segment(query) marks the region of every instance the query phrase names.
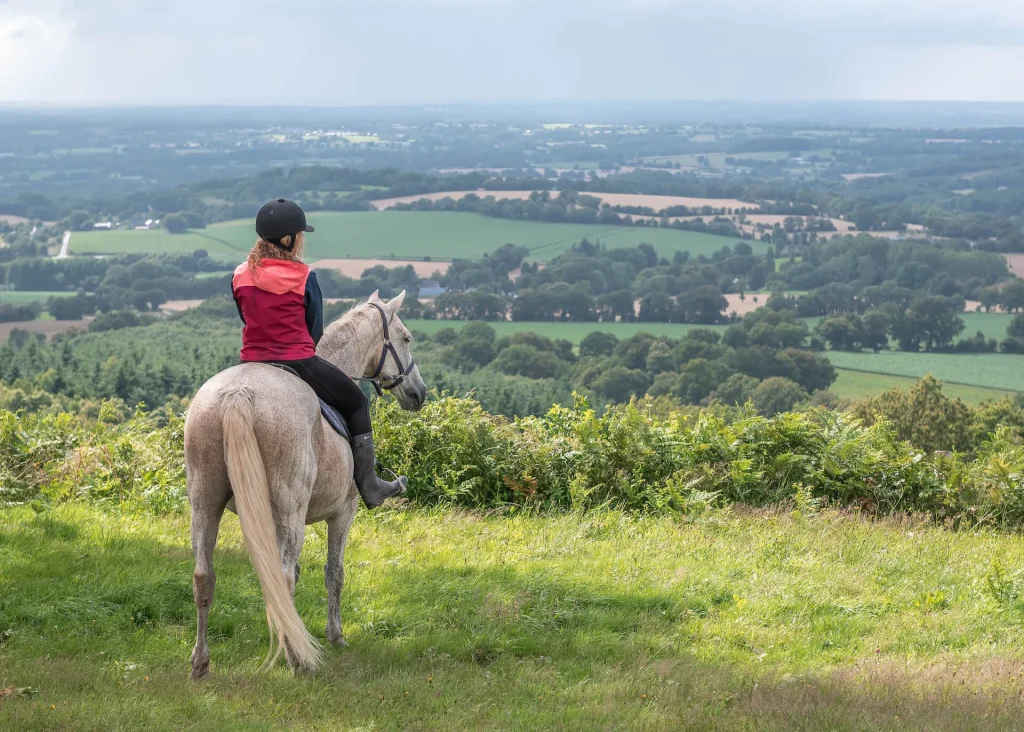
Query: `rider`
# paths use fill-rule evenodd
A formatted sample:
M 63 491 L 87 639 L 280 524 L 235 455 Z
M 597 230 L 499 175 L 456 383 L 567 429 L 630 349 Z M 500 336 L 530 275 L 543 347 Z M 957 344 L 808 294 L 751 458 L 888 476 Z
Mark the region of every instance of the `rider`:
M 257 214 L 255 226 L 259 239 L 250 251 L 247 262 L 236 267 L 232 282 L 232 293 L 243 324 L 241 358 L 243 362 L 277 363 L 290 367 L 310 386 L 319 397 L 345 417 L 353 434 L 354 477 L 359 493 L 367 507 L 372 509 L 405 490 L 407 480 L 404 475 L 392 482 L 382 480 L 375 474 L 375 456 L 367 399 L 352 379 L 315 353 L 315 347 L 323 335 L 323 302 L 316 276 L 301 260 L 305 233 L 315 231 L 307 222 L 303 211 L 295 202 L 279 199 L 265 204 Z

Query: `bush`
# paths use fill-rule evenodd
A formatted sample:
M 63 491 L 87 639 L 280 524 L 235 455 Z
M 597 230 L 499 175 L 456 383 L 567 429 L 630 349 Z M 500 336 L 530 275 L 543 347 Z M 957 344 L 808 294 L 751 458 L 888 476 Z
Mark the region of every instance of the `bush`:
M 898 438 L 909 441 L 916 446 L 927 451 L 946 450 L 968 451 L 972 444 L 972 417 L 970 409 L 958 398 L 950 398 L 942 393 L 940 382 L 929 374 L 908 390 L 894 388 L 886 391 L 876 397 L 862 401 L 854 407 L 853 413 L 870 425 L 882 419 L 891 423 Z
M 513 505 L 578 510 L 605 505 L 650 512 L 685 512 L 696 503 L 731 501 L 754 505 L 785 504 L 801 498 L 855 506 L 880 514 L 923 512 L 951 524 L 1024 525 L 1024 450 L 1017 435 L 1004 426 L 987 436 L 973 462 L 958 454 L 924 453 L 900 439 L 886 420 L 867 425 L 848 414 L 822 409 L 767 417 L 741 413 L 732 424 L 710 410 L 682 412 L 657 408 L 657 400 L 643 400 L 597 413 L 579 396 L 571 407 L 553 407 L 543 416 L 509 420 L 489 414 L 471 399 L 443 397 L 428 401 L 421 413 L 402 412 L 393 400 L 374 400 L 375 435 L 383 464 L 410 477 L 409 498 L 416 503 L 491 508 Z M 105 503 L 137 505 L 156 511 L 185 511 L 182 418 L 171 414 L 162 428 L 152 415 L 138 414 L 125 420 L 123 402 L 103 402 L 90 423 L 70 414 L 44 415 L 0 411 L 0 502 L 55 502 L 81 499 Z

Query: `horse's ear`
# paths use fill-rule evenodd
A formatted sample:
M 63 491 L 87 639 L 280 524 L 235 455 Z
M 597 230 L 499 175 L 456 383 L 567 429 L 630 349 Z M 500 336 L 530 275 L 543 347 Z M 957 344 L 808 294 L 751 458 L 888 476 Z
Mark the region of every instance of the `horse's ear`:
M 379 294 L 379 290 L 376 290 L 368 299 L 367 303 L 380 302 Z
M 406 292 L 404 289 L 400 294 L 388 302 L 385 306 L 389 316 L 389 318 L 393 318 L 399 310 L 406 296 Z

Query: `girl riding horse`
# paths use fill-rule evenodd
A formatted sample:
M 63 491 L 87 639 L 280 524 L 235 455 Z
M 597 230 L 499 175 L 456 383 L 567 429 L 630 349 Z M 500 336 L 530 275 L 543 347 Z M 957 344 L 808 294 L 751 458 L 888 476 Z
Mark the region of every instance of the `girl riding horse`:
M 315 349 L 323 334 L 323 300 L 315 273 L 301 261 L 305 234 L 313 232 L 302 209 L 290 200 L 278 199 L 263 206 L 257 214 L 255 226 L 259 239 L 250 252 L 247 261 L 234 270 L 232 293 L 243 323 L 241 358 L 242 362 L 259 362 L 283 365 L 291 369 L 314 390 L 317 396 L 340 413 L 347 420 L 351 433 L 355 484 L 366 506 L 371 509 L 404 492 L 407 480 L 404 475 L 393 481 L 380 480 L 375 471 L 375 454 L 367 399 L 356 383 L 326 360 L 317 356 Z

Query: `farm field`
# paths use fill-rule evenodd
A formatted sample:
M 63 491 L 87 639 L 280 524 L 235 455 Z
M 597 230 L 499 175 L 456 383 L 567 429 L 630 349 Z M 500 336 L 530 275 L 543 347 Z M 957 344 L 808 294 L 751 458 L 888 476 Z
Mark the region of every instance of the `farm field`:
M 958 338 L 962 338 L 974 336 L 976 332 L 980 331 L 989 339 L 993 338 L 1000 342 L 1007 337 L 1007 329 L 1014 315 L 1007 313 L 965 312 L 960 315 L 965 323 L 965 328 Z
M 1004 354 L 951 354 L 907 353 L 895 351 L 884 351 L 877 353 L 855 353 L 831 351 L 824 353 L 836 367 L 875 374 L 919 378 L 930 373 L 944 382 L 1009 391 L 1024 391 L 1024 356 Z
M 51 297 L 67 297 L 72 296 L 76 293 L 65 291 L 0 291 L 0 303 L 25 304 L 35 302 L 44 303 Z
M 584 237 L 600 241 L 610 248 L 632 247 L 645 242 L 652 244 L 663 255 L 671 257 L 674 252 L 686 250 L 695 255 L 712 253 L 724 246 L 735 244 L 736 239 L 686 231 L 640 227 L 562 224 L 490 218 L 470 213 L 440 212 L 383 212 L 315 213 L 308 218 L 317 230 L 307 241 L 307 259 L 353 257 L 406 259 L 476 257 L 509 242 L 529 247 L 532 259 L 544 261 L 564 251 Z M 214 254 L 237 257 L 250 248 L 255 238 L 251 221 L 246 220 L 220 224 L 176 236 L 159 230 L 74 233 L 71 242 L 71 254 L 134 252 L 189 252 L 202 248 Z M 763 253 L 768 246 L 759 242 L 749 242 L 757 253 Z
M 877 395 L 893 387 L 910 388 L 917 380 L 916 378 L 902 377 L 837 368 L 838 377 L 829 390 L 844 398 L 858 400 Z M 976 404 L 991 399 L 999 399 L 1012 393 L 1007 391 L 943 382 L 943 392 L 948 396 L 958 398 L 969 404 Z
M 353 729 L 852 729 L 951 730 L 1020 728 L 1023 636 L 1020 601 L 1000 588 L 1008 582 L 997 568 L 1024 564 L 1024 537 L 1008 533 L 946 530 L 912 523 L 872 522 L 826 512 L 803 518 L 785 513 L 713 510 L 701 520 L 628 516 L 617 512 L 507 517 L 450 511 L 385 510 L 357 515 L 348 546 L 342 615 L 348 648 L 327 648 L 325 666 L 314 676 L 294 677 L 280 665 L 261 675 L 267 633 L 261 594 L 233 515 L 226 515 L 215 560 L 218 586 L 210 616 L 211 676 L 197 683 L 187 679 L 195 622 L 187 516 L 130 515 L 68 505 L 37 514 L 25 507 L 0 509 L 4 640 L 0 673 L 0 727 L 7 729 L 119 728 L 124 729 L 346 728 Z M 308 529 L 296 597 L 299 612 L 316 637 L 322 637 L 326 614 L 323 530 Z
M 588 192 L 585 194 L 594 197 L 609 205 L 636 206 L 650 207 L 656 210 L 660 210 L 670 206 L 681 205 L 692 207 L 711 206 L 717 208 L 756 208 L 756 204 L 735 199 L 725 198 L 695 198 L 691 197 L 616 193 Z M 471 193 L 482 197 L 493 196 L 498 200 L 528 200 L 534 191 L 507 191 L 475 190 L 473 191 L 460 191 L 440 192 L 376 200 L 371 203 L 379 210 L 385 210 L 401 203 L 411 203 L 425 198 L 434 201 L 449 198 L 458 200 Z M 551 196 L 558 196 L 557 191 L 551 191 Z
M 13 330 L 21 330 L 43 334 L 49 339 L 58 334 L 74 330 L 87 330 L 91 318 L 75 321 L 59 321 L 49 317 L 41 317 L 33 321 L 11 322 L 0 322 L 0 344 L 5 343 Z

